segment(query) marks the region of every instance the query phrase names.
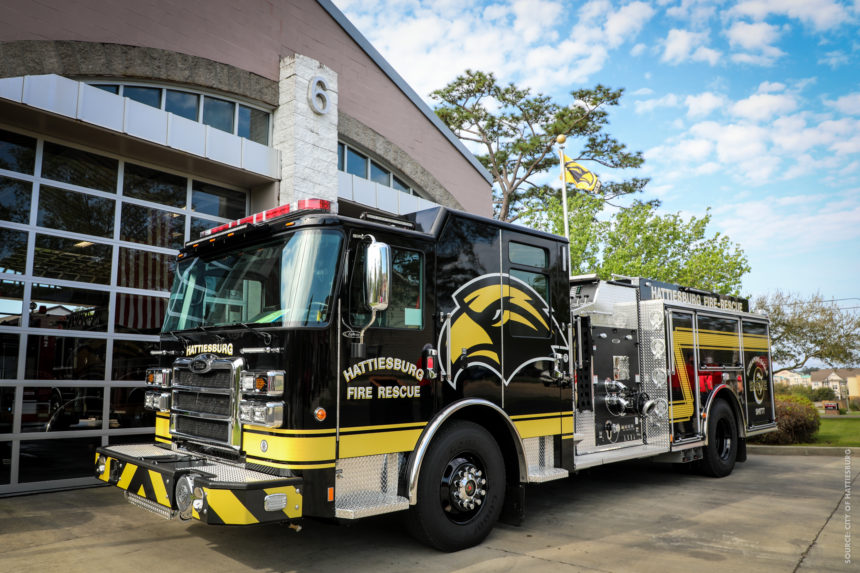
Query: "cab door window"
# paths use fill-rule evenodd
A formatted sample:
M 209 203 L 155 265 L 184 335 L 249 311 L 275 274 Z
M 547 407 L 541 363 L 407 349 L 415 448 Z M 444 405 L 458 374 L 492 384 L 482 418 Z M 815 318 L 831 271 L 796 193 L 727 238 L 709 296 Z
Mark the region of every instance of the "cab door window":
M 508 245 L 509 274 L 514 280 L 508 280 L 511 292 L 505 303 L 508 307 L 508 327 L 512 336 L 523 337 L 548 338 L 551 334 L 551 329 L 539 308 L 549 304 L 548 252 L 544 248 L 510 241 Z M 519 282 L 524 283 L 543 300 L 532 300 L 533 294 L 526 289 L 523 296 L 518 296 L 515 290 L 524 290 L 519 286 Z
M 421 330 L 423 325 L 424 291 L 424 258 L 421 252 L 391 246 L 392 262 L 391 286 L 388 309 L 377 313 L 372 327 L 411 329 Z M 364 285 L 365 249 L 359 248 L 354 261 L 350 286 L 350 324 L 357 328 L 362 328 L 369 323 L 371 316 L 370 310 L 366 305 L 366 297 Z

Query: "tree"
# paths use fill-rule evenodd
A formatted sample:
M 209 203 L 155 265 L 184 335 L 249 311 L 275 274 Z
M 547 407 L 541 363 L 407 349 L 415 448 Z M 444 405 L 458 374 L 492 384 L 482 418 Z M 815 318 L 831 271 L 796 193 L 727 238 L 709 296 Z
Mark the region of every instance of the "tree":
M 832 367 L 849 366 L 860 363 L 860 314 L 839 308 L 832 302 L 825 301 L 819 293 L 808 298 L 778 291 L 757 297 L 753 302 L 755 309 L 769 316 L 773 360 L 785 369 L 792 370 L 802 368 L 810 359 L 818 359 Z
M 707 227 L 711 219 L 710 212 L 701 218 L 691 217 L 688 221 L 678 213 L 660 215 L 654 204 L 635 202 L 631 207 L 617 211 L 607 219 L 598 218 L 604 204 L 597 199 L 581 195 L 569 198 L 571 233 L 571 267 L 574 273 L 596 272 L 602 278 L 609 278 L 613 274 L 645 277 L 725 294 L 738 294 L 741 284 L 741 277 L 751 270 L 746 256 L 738 245 L 719 233 L 707 236 Z M 531 204 L 524 211 L 524 221 L 536 227 L 558 234 L 563 234 L 560 201 L 554 198 L 541 205 Z
M 641 152 L 628 152 L 624 145 L 603 131 L 608 124 L 608 107 L 617 106 L 624 90 L 613 90 L 601 85 L 571 92 L 574 104 L 569 106 L 560 105 L 543 94 L 532 94 L 529 88 L 522 89 L 512 84 L 500 85 L 492 73 L 468 70 L 443 88 L 433 92 L 430 97 L 439 102 L 435 111 L 440 118 L 461 140 L 477 144 L 481 150 L 475 156 L 494 178 L 494 216 L 499 220 L 511 222 L 518 218 L 526 200 L 536 197 L 545 198 L 556 193 L 548 186 L 534 183 L 536 176 L 558 165 L 560 159 L 554 151 L 556 137 L 561 134 L 567 136 L 571 145 L 565 154 L 577 161 L 593 162 L 608 168 L 639 168 L 644 161 Z M 641 191 L 648 180 L 634 178 L 626 181 L 602 184 L 598 192 L 600 199 L 607 200 Z M 581 141 L 578 150 L 574 150 L 575 141 Z

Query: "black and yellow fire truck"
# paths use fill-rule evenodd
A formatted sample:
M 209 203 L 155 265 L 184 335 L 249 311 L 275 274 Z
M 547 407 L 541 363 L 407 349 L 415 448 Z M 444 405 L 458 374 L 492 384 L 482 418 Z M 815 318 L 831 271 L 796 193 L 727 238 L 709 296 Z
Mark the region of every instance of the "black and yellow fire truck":
M 130 502 L 165 516 L 229 525 L 287 522 L 297 529 L 302 516 L 348 520 L 403 510 L 416 536 L 445 551 L 481 543 L 500 516 L 515 523 L 523 517 L 525 484 L 564 478 L 583 468 L 635 458 L 694 463 L 706 474 L 725 477 L 746 455 L 746 438 L 775 428 L 767 318 L 749 312 L 747 301 L 639 278 L 570 277 L 567 239 L 440 207 L 400 218 L 367 211 L 351 203 L 303 200 L 212 229 L 181 249 L 162 333 L 158 366 L 147 371 L 146 407 L 156 411 L 155 444 L 100 447 L 95 460 L 97 478 L 123 489 Z

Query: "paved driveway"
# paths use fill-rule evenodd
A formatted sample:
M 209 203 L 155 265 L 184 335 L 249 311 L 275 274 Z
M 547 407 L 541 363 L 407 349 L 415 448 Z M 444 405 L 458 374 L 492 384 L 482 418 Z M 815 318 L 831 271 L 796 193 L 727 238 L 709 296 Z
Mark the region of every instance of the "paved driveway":
M 446 555 L 415 543 L 404 531 L 397 515 L 374 517 L 345 527 L 308 520 L 300 534 L 280 526 L 220 528 L 179 521 L 169 522 L 127 504 L 115 488 L 100 488 L 0 499 L 0 572 L 134 572 L 355 571 L 493 571 L 532 572 L 553 571 L 742 573 L 757 571 L 860 571 L 860 492 L 855 507 L 845 508 L 846 458 L 755 455 L 722 480 L 681 473 L 671 466 L 643 463 L 629 463 L 590 470 L 568 479 L 529 488 L 526 499 L 527 517 L 522 527 L 499 524 L 482 546 Z M 845 564 L 846 519 L 853 519 L 852 564 Z M 852 481 L 860 472 L 860 456 L 853 456 L 848 470 Z

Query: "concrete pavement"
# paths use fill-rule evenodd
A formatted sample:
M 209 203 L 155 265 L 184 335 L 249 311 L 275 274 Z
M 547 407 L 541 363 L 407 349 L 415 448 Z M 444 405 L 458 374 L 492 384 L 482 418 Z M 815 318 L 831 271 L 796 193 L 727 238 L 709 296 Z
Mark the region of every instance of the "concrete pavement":
M 592 469 L 571 478 L 528 488 L 526 522 L 520 527 L 499 524 L 482 546 L 447 555 L 417 544 L 405 533 L 398 515 L 380 516 L 344 526 L 307 520 L 300 534 L 281 526 L 218 528 L 192 522 L 166 521 L 129 505 L 116 488 L 100 488 L 0 499 L 0 572 L 149 571 L 153 573 L 185 572 L 306 571 L 452 571 L 475 572 L 505 571 L 688 572 L 781 572 L 860 571 L 860 505 L 845 507 L 846 479 L 857 486 L 860 455 L 826 457 L 753 455 L 725 479 L 707 478 L 677 470 L 673 466 L 637 462 Z M 853 519 L 850 543 L 853 564 L 845 564 L 846 519 Z

